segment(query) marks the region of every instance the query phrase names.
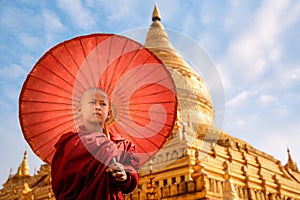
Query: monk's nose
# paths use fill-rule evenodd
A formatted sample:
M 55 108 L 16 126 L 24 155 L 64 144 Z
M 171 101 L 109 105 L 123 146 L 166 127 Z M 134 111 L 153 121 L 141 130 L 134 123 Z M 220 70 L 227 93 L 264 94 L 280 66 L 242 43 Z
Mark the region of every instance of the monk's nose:
M 101 109 L 100 105 L 98 104 L 95 105 L 95 110 L 98 111 L 102 110 Z

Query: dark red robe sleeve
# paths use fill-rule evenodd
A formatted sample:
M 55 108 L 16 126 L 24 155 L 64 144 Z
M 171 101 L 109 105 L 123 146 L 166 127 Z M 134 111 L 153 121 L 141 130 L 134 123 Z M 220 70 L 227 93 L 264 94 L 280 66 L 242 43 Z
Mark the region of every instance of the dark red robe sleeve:
M 139 178 L 137 173 L 139 162 L 134 153 L 135 149 L 133 144 L 125 140 L 120 140 L 110 141 L 104 134 L 94 133 L 88 133 L 88 138 L 81 137 L 76 133 L 67 133 L 61 137 L 59 141 L 56 145 L 57 149 L 52 161 L 52 167 L 51 171 L 52 181 L 52 186 L 56 199 L 123 199 L 122 195 L 125 193 L 129 193 L 135 189 L 138 183 Z M 126 170 L 128 178 L 125 182 L 115 182 L 114 178 L 108 173 L 106 172 L 106 168 L 114 156 L 117 160 L 117 161 L 123 164 Z

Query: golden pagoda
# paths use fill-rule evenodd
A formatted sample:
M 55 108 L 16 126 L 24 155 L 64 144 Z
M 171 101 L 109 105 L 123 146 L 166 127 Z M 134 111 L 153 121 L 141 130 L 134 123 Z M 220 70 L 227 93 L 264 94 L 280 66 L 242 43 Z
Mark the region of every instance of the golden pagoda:
M 45 164 L 41 166 L 39 171 L 35 172 L 33 176 L 30 176 L 30 169 L 28 165 L 27 158 L 27 151 L 25 151 L 23 159 L 20 165 L 16 174 L 14 176 L 11 169 L 9 176 L 7 180 L 3 185 L 3 187 L 0 191 L 0 200 L 30 200 L 55 199 L 53 195 L 51 184 L 51 179 L 50 166 Z
M 161 17 L 156 4 L 152 16 L 152 23 L 146 37 L 145 46 L 155 53 L 165 64 L 173 77 L 176 86 L 178 101 L 178 110 L 176 124 L 169 139 L 162 149 L 147 163 L 140 170 L 140 179 L 138 187 L 130 194 L 124 195 L 125 199 L 141 200 L 156 199 L 205 199 L 246 200 L 251 199 L 256 200 L 279 200 L 283 199 L 300 200 L 300 173 L 288 148 L 288 160 L 285 166 L 280 161 L 269 155 L 254 148 L 249 144 L 239 139 L 233 137 L 214 126 L 214 112 L 209 89 L 206 84 L 192 69 L 189 65 L 176 51 L 169 42 L 168 36 L 161 22 Z M 16 175 L 10 174 L 0 193 L 0 199 L 54 199 L 51 188 L 50 165 L 42 165 L 38 173 L 30 177 L 26 151 L 24 157 Z
M 139 186 L 132 194 L 126 195 L 126 199 L 220 199 L 233 200 L 238 199 L 242 200 L 251 199 L 263 200 L 272 199 L 300 199 L 300 173 L 288 150 L 288 162 L 284 167 L 280 161 L 269 155 L 254 148 L 249 144 L 231 136 L 215 127 L 214 122 L 214 113 L 209 90 L 205 83 L 179 55 L 169 42 L 167 34 L 161 22 L 161 17 L 156 4 L 152 16 L 152 22 L 146 38 L 145 45 L 161 59 L 168 68 L 175 82 L 178 100 L 178 116 L 175 128 L 169 140 L 155 157 L 140 169 L 140 179 Z

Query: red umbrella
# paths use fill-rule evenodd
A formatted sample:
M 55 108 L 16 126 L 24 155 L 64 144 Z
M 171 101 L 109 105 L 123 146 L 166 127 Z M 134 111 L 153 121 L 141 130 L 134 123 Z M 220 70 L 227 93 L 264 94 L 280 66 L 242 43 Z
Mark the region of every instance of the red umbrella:
M 134 143 L 137 147 L 137 154 L 143 164 L 148 160 L 162 147 L 172 130 L 176 117 L 177 102 L 174 82 L 168 70 L 156 56 L 142 45 L 126 37 L 109 34 L 94 34 L 90 35 L 77 37 L 59 44 L 48 51 L 36 64 L 27 77 L 21 92 L 19 102 L 19 115 L 21 127 L 25 138 L 33 150 L 44 162 L 51 163 L 55 150 L 54 146 L 62 134 L 71 131 L 76 131 L 81 124 L 81 120 L 75 111 L 83 91 L 92 87 L 99 87 L 106 91 L 109 95 L 113 111 L 113 115 L 106 127 L 108 131 L 120 133 L 124 137 Z

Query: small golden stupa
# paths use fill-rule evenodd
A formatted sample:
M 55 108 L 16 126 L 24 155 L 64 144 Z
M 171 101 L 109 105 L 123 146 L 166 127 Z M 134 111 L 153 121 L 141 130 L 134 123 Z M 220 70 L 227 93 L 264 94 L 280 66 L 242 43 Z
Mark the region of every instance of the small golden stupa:
M 25 151 L 23 159 L 15 175 L 12 174 L 12 169 L 7 180 L 3 185 L 3 187 L 0 191 L 0 199 L 7 200 L 16 200 L 16 199 L 20 200 L 55 199 L 53 195 L 51 184 L 51 179 L 50 166 L 45 164 L 41 166 L 39 171 L 35 172 L 33 176 L 30 175 L 30 169 L 28 165 L 27 159 L 28 153 Z

